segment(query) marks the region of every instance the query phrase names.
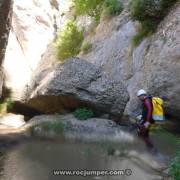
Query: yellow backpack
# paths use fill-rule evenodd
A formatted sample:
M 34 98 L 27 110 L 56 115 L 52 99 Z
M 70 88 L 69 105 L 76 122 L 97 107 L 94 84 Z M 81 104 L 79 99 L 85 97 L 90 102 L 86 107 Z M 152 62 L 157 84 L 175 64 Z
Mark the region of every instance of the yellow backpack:
M 153 120 L 158 121 L 164 121 L 165 119 L 163 105 L 163 99 L 162 99 L 158 97 L 152 97 L 153 111 L 152 116 Z

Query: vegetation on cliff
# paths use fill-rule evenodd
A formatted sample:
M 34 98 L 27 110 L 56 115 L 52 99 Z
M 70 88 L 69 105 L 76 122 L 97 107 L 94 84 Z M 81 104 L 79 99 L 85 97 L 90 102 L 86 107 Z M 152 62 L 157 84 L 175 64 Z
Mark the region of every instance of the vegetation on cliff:
M 64 61 L 66 59 L 70 57 L 75 56 L 80 52 L 82 43 L 84 39 L 83 32 L 82 28 L 78 28 L 78 27 L 75 21 L 69 21 L 64 28 L 62 32 L 60 32 L 56 41 L 57 52 L 57 56 L 60 61 Z
M 87 15 L 92 17 L 93 18 L 97 21 L 99 20 L 102 7 L 103 0 L 73 0 L 73 2 L 75 10 L 77 16 L 83 15 Z
M 134 38 L 133 41 L 135 45 L 137 45 L 141 42 L 143 38 L 149 35 L 150 35 L 156 31 L 158 25 L 161 21 L 167 14 L 174 3 L 178 1 L 178 0 L 135 0 L 131 0 L 130 4 L 130 8 L 131 18 L 140 22 L 141 23 L 141 27 L 138 33 Z
M 87 15 L 93 18 L 94 18 L 95 21 L 99 22 L 100 18 L 102 14 L 102 12 L 109 16 L 112 15 L 117 15 L 121 13 L 123 9 L 123 5 L 121 1 L 117 0 L 73 0 L 73 2 L 75 10 L 77 16 L 82 15 Z
M 79 108 L 74 111 L 74 115 L 77 119 L 81 120 L 85 120 L 93 117 L 94 114 L 93 113 L 91 110 L 84 108 Z
M 158 0 L 160 1 L 152 0 L 131 0 L 129 4 L 129 9 L 131 16 L 132 20 L 140 21 L 140 27 L 138 28 L 138 32 L 133 39 L 133 43 L 136 47 L 143 39 L 143 38 L 152 34 L 156 31 L 158 25 L 167 14 L 169 10 L 175 2 L 179 0 Z M 91 43 L 83 42 L 85 38 L 83 31 L 83 27 L 78 27 L 76 20 L 70 20 L 66 25 L 63 31 L 60 32 L 56 41 L 58 59 L 62 61 L 70 57 L 75 56 L 81 51 L 85 54 L 89 52 L 93 48 Z M 99 22 L 101 16 L 106 16 L 119 15 L 123 9 L 123 5 L 121 1 L 117 0 L 72 0 L 73 4 L 73 7 L 75 11 L 75 17 L 80 16 L 89 16 L 97 22 Z
M 10 98 L 5 99 L 4 101 L 0 101 L 0 112 L 1 114 L 5 114 L 10 110 L 12 109 L 14 105 L 14 101 Z
M 77 22 L 74 20 L 70 20 L 65 26 L 63 30 L 58 34 L 56 41 L 57 56 L 59 60 L 63 62 L 66 59 L 75 56 L 81 51 L 83 51 L 83 53 L 88 53 L 91 49 L 93 44 L 85 42 L 83 43 L 84 38 L 83 27 L 78 27 Z M 75 15 L 78 16 L 85 15 L 89 16 L 95 20 L 97 22 L 101 21 L 100 20 L 101 15 L 106 16 L 108 16 L 117 15 L 121 13 L 123 9 L 123 5 L 120 1 L 116 0 L 73 0 L 73 3 L 75 11 Z
M 82 46 L 82 48 L 81 48 L 83 53 L 86 54 L 92 50 L 92 44 L 88 42 L 84 42 Z

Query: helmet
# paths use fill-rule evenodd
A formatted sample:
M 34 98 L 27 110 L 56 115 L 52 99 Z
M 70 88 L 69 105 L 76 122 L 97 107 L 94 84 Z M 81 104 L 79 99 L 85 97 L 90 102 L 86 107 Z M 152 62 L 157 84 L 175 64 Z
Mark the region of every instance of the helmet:
M 144 89 L 140 89 L 137 94 L 138 97 L 142 95 L 146 95 L 147 93 Z

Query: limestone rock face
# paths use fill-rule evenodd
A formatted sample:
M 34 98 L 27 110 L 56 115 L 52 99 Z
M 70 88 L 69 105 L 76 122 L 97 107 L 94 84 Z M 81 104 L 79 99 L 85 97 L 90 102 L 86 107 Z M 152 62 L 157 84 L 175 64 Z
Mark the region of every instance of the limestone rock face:
M 26 95 L 25 104 L 41 112 L 47 113 L 60 112 L 67 109 L 74 109 L 81 106 L 85 106 L 91 108 L 98 113 L 108 113 L 119 117 L 123 114 L 125 106 L 128 100 L 128 94 L 122 82 L 116 82 L 99 68 L 92 64 L 84 60 L 77 58 L 72 58 L 67 60 L 66 60 L 64 64 L 57 64 L 53 67 L 47 69 L 37 74 L 32 80 L 28 89 L 29 89 Z
M 151 95 L 165 96 L 167 100 L 165 102 L 165 108 L 167 113 L 178 118 L 180 114 L 180 96 L 179 98 L 180 90 L 180 3 L 178 3 L 160 25 L 156 33 L 149 39 L 144 40 L 139 47 L 136 48 L 133 53 L 134 75 L 130 81 L 128 89 L 129 89 L 131 100 L 128 104 L 129 110 L 133 109 L 133 105 L 135 100 L 134 94 L 138 88 L 142 87 L 146 89 Z
M 0 65 L 1 65 L 4 58 L 4 56 L 5 52 L 8 39 L 9 32 L 10 28 L 11 21 L 12 9 L 12 1 L 10 0 L 0 0 L 0 28 L 1 26 L 0 31 Z
M 8 39 L 10 28 L 11 21 L 12 9 L 12 1 L 10 0 L 0 0 L 0 98 L 2 94 L 3 79 L 4 80 L 3 70 L 1 68 L 2 62 L 3 62 L 6 49 L 6 44 L 7 46 Z
M 4 74 L 2 70 L 0 70 L 0 98 L 2 96 L 2 92 L 4 79 Z
M 12 26 L 5 58 L 3 65 L 6 73 L 6 83 L 15 93 L 17 99 L 21 96 L 23 91 L 27 88 L 26 101 L 27 105 L 44 112 L 57 112 L 66 109 L 73 109 L 80 106 L 87 106 L 104 112 L 121 116 L 125 106 L 125 114 L 139 113 L 139 102 L 136 96 L 137 91 L 142 88 L 148 91 L 151 95 L 164 96 L 166 97 L 165 107 L 168 114 L 179 117 L 180 113 L 180 99 L 179 95 L 180 91 L 180 50 L 180 3 L 178 2 L 160 24 L 156 32 L 142 41 L 138 47 L 132 47 L 132 39 L 137 32 L 139 23 L 131 21 L 127 7 L 128 1 L 124 1 L 125 7 L 123 11 L 120 15 L 102 19 L 99 25 L 91 31 L 86 30 L 85 37 L 85 41 L 92 43 L 92 50 L 86 54 L 81 53 L 77 56 L 84 60 L 73 58 L 62 65 L 56 63 L 54 46 L 48 44 L 54 39 L 57 30 L 65 22 L 64 10 L 69 8 L 68 0 L 46 0 L 42 1 L 38 0 L 28 1 L 15 0 L 13 7 L 13 17 Z M 8 32 L 4 27 L 0 30 L 0 34 Z M 0 78 L 0 95 L 1 90 L 3 74 Z M 1 37 L 1 45 L 5 46 L 5 41 Z M 32 79 L 28 88 L 24 86 Z M 1 8 L 4 1 L 0 0 Z M 6 1 L 6 5 L 11 1 Z M 88 64 L 85 60 L 91 62 Z M 2 47 L 0 51 L 4 51 Z M 128 92 L 130 97 L 128 99 Z
M 80 54 L 80 57 L 82 57 L 102 68 L 117 80 L 122 80 L 126 81 L 128 79 L 132 76 L 131 69 L 131 42 L 133 37 L 136 33 L 136 24 L 130 20 L 129 15 L 129 13 L 125 10 L 118 16 L 116 16 L 110 19 L 106 19 L 101 21 L 101 22 L 96 29 L 96 31 L 94 35 L 92 37 L 91 33 L 88 37 L 87 35 L 86 41 L 91 42 L 93 47 L 91 52 L 87 54 L 83 55 L 84 54 Z
M 130 100 L 127 104 L 125 113 L 130 114 L 135 113 L 139 113 L 139 103 L 136 94 L 139 89 L 143 88 L 151 94 L 155 96 L 165 96 L 167 99 L 165 103 L 166 112 L 171 115 L 179 117 L 180 113 L 180 98 L 179 96 L 180 90 L 180 28 L 180 3 L 178 2 L 160 24 L 155 34 L 143 40 L 141 44 L 137 47 L 132 47 L 132 38 L 136 33 L 138 27 L 137 23 L 130 20 L 128 13 L 125 8 L 122 14 L 109 20 L 102 21 L 97 28 L 94 37 L 88 36 L 87 38 L 93 45 L 92 52 L 85 55 L 79 55 L 91 62 L 98 65 L 114 79 L 117 80 L 122 80 L 126 86 L 130 96 Z
M 18 100 L 22 94 L 22 90 L 30 79 L 33 72 L 37 67 L 40 61 L 42 56 L 46 50 L 48 45 L 52 42 L 58 29 L 63 23 L 65 21 L 62 14 L 63 10 L 69 8 L 64 6 L 69 4 L 62 0 L 44 0 L 43 1 L 39 0 L 25 1 L 19 0 L 14 0 L 12 21 L 12 25 L 6 53 L 4 62 L 3 66 L 5 70 L 6 74 L 6 83 L 9 88 L 13 90 L 13 97 Z

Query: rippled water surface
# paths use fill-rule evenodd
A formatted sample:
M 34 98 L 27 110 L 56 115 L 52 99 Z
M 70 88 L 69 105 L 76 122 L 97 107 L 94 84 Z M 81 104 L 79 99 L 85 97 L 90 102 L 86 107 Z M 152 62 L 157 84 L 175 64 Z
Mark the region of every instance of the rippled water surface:
M 149 161 L 148 154 L 145 153 L 146 151 L 142 145 L 134 144 L 123 144 L 119 143 L 115 145 L 108 142 L 90 143 L 79 142 L 71 141 L 47 141 L 37 140 L 33 141 L 27 142 L 16 147 L 10 149 L 5 153 L 1 156 L 0 163 L 1 172 L 0 179 L 3 180 L 60 180 L 58 179 L 66 180 L 85 180 L 83 179 L 91 180 L 95 179 L 112 180 L 122 180 L 120 179 L 135 180 L 143 179 L 150 180 L 152 179 L 157 180 L 162 175 L 151 167 L 151 157 Z M 72 170 L 115 170 L 119 170 L 132 169 L 132 175 L 130 176 L 125 175 L 117 176 L 97 176 L 95 175 L 83 177 L 84 176 L 68 176 L 54 175 L 53 172 L 55 170 L 63 170 L 61 169 Z M 136 157 L 129 157 L 126 155 L 119 155 L 109 156 L 117 147 L 122 153 L 125 149 L 126 152 L 134 152 Z M 167 154 L 173 153 L 167 149 Z M 164 149 L 163 144 L 160 148 Z

